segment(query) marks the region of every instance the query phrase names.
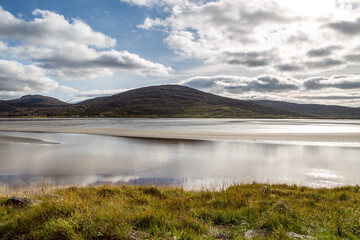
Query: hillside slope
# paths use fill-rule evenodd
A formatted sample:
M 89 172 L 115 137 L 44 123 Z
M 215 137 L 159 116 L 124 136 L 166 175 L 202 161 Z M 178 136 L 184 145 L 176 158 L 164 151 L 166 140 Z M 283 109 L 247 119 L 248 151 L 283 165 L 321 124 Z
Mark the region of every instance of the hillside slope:
M 11 100 L 5 101 L 7 104 L 13 107 L 23 108 L 32 107 L 54 107 L 65 106 L 69 104 L 64 102 L 63 102 L 55 98 L 46 96 L 38 95 L 26 95 L 18 99 Z
M 292 111 L 297 113 L 314 117 L 324 117 L 345 118 L 360 118 L 360 108 L 354 108 L 341 106 L 331 105 L 309 104 L 299 104 L 279 101 L 261 100 L 256 101 L 252 101 L 255 103 L 264 106 L 276 108 L 285 111 Z
M 55 98 L 39 95 L 27 95 L 17 99 L 10 100 L 4 101 L 0 101 L 0 116 L 31 116 L 46 114 L 50 109 L 59 108 L 69 105 L 69 104 L 61 101 Z M 38 113 L 39 110 L 41 113 Z
M 74 105 L 66 108 L 57 109 L 64 112 L 62 114 L 72 114 L 92 116 L 102 114 L 106 116 L 185 116 L 235 116 L 240 117 L 292 115 L 287 111 L 282 111 L 272 108 L 261 106 L 250 102 L 227 98 L 204 92 L 184 86 L 173 85 L 158 86 L 146 87 L 128 91 L 108 97 L 99 98 Z M 57 112 L 56 115 L 61 114 L 61 112 Z

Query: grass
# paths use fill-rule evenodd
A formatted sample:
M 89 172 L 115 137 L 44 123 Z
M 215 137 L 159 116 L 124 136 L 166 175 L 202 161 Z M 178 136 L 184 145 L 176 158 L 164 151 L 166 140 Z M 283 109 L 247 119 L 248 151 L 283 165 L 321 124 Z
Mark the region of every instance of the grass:
M 220 191 L 205 190 L 201 191 L 185 191 L 181 188 L 169 187 L 137 186 L 106 186 L 74 187 L 52 190 L 52 196 L 39 191 L 30 194 L 32 199 L 42 200 L 39 204 L 22 208 L 4 205 L 9 196 L 0 197 L 0 239 L 243 239 L 246 231 L 253 229 L 263 229 L 270 233 L 268 239 L 286 239 L 289 232 L 311 236 L 317 239 L 360 239 L 360 186 L 327 189 L 312 189 L 304 187 L 281 185 L 250 184 L 234 186 Z

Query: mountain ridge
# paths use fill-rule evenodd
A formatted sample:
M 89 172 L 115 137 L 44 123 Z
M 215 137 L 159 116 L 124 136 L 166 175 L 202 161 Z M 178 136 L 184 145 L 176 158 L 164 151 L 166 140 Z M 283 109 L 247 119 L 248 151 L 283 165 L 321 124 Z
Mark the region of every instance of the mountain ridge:
M 139 88 L 116 94 L 111 96 L 92 99 L 76 104 L 62 104 L 63 102 L 49 106 L 39 105 L 28 107 L 21 105 L 21 99 L 27 98 L 27 95 L 19 99 L 5 101 L 2 105 L 6 107 L 6 103 L 16 109 L 9 112 L 3 111 L 1 116 L 60 116 L 64 117 L 79 116 L 97 116 L 102 115 L 110 117 L 150 116 L 183 117 L 191 116 L 212 117 L 228 116 L 229 117 L 267 117 L 296 115 L 297 114 L 268 107 L 261 106 L 251 102 L 223 97 L 184 86 L 176 85 L 162 85 L 158 86 L 154 86 Z M 34 98 L 40 95 L 30 95 Z
M 273 107 L 281 110 L 288 111 L 293 111 L 298 113 L 307 115 L 313 117 L 317 117 L 340 118 L 360 118 L 360 108 L 356 108 L 334 105 L 310 104 L 303 104 L 287 102 L 283 101 L 261 100 L 257 100 L 255 101 L 251 101 L 257 104 L 264 106 Z
M 265 107 L 246 101 L 222 97 L 184 86 L 176 85 L 161 85 L 159 86 L 154 86 L 139 88 L 131 90 L 110 96 L 93 99 L 76 105 L 70 108 L 73 113 L 79 115 L 87 115 L 91 116 L 100 114 L 110 116 L 188 116 L 200 115 L 204 116 L 216 116 L 220 115 L 233 116 L 237 116 L 241 117 L 246 116 L 273 114 L 291 114 L 287 111 L 280 111 L 276 109 Z
M 360 118 L 360 108 L 354 108 L 332 105 L 308 104 L 300 104 L 287 102 L 264 100 L 250 101 L 228 98 L 205 92 L 185 86 L 177 85 L 161 85 L 138 88 L 110 96 L 90 99 L 74 104 L 65 103 L 55 98 L 38 95 L 25 95 L 20 98 L 6 101 L 0 99 L 0 116 L 5 117 L 33 116 L 52 117 L 79 117 L 77 116 L 90 117 L 102 116 L 109 117 L 223 117 L 256 118 L 268 117 L 277 118 L 299 117 L 318 118 Z

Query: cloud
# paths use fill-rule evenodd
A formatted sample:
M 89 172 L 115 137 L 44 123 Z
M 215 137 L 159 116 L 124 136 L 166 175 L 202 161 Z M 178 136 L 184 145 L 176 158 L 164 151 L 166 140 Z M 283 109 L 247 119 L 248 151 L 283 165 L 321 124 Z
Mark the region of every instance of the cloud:
M 157 0 L 120 0 L 120 1 L 128 3 L 135 5 L 150 7 L 154 6 L 155 5 L 161 6 L 166 5 L 173 5 L 175 1 Z
M 304 86 L 306 90 L 315 90 L 331 88 L 336 89 L 360 89 L 360 76 L 358 75 L 332 75 L 334 76 L 326 77 L 314 77 L 306 79 L 304 83 Z
M 337 93 L 329 92 L 322 92 L 318 93 L 313 93 L 307 94 L 309 93 L 294 94 L 287 96 L 286 99 L 279 99 L 282 100 L 289 101 L 297 103 L 317 104 L 336 105 L 341 105 L 351 107 L 359 107 L 359 102 L 360 96 L 359 92 L 341 92 Z
M 116 45 L 116 40 L 99 32 L 94 31 L 84 22 L 78 19 L 74 19 L 70 22 L 63 16 L 50 11 L 42 10 L 37 9 L 33 11 L 33 15 L 37 16 L 33 21 L 27 22 L 15 17 L 9 12 L 0 7 L 0 38 L 19 39 L 35 44 L 54 46 L 58 46 L 60 44 L 70 44 L 68 43 L 83 44 L 98 47 L 112 47 Z
M 300 88 L 300 83 L 298 80 L 291 78 L 278 77 L 267 75 L 261 75 L 257 77 L 251 78 L 237 76 L 233 76 L 219 75 L 220 76 L 203 77 L 205 76 L 195 77 L 191 78 L 180 82 L 181 85 L 185 85 L 191 87 L 203 89 L 218 93 L 232 93 L 259 92 L 263 93 L 268 92 L 276 92 L 289 91 L 296 90 Z
M 348 61 L 355 62 L 360 62 L 360 54 L 348 54 L 350 55 L 346 55 L 345 57 Z
M 1 41 L 0 42 L 0 53 L 8 49 L 8 48 L 7 44 Z
M 204 2 L 203 0 L 120 0 L 121 2 L 125 2 L 130 4 L 135 5 L 147 7 L 155 7 L 153 6 L 160 7 L 165 7 L 180 6 L 184 7 L 189 6 L 193 6 L 196 4 Z
M 89 99 L 114 95 L 128 90 L 129 89 L 119 89 L 99 90 L 93 90 L 83 91 L 79 91 L 73 88 L 66 86 L 61 86 L 59 89 L 64 92 L 69 94 L 71 97 L 71 99 L 67 102 L 74 103 L 75 103 L 83 101 Z
M 339 32 L 349 36 L 354 36 L 360 34 L 360 18 L 358 18 L 354 21 L 341 21 L 333 23 L 328 24 L 327 26 Z
M 307 55 L 311 57 L 326 57 L 330 55 L 335 50 L 341 48 L 340 46 L 327 46 L 329 47 L 313 49 L 307 52 Z
M 340 60 L 328 58 L 317 61 L 310 61 L 305 63 L 306 66 L 311 69 L 317 69 L 328 68 L 341 65 L 345 63 L 344 62 Z
M 253 51 L 249 52 L 226 52 L 222 54 L 222 62 L 227 63 L 233 65 L 243 65 L 249 67 L 258 67 L 270 65 L 276 56 L 273 51 Z
M 346 93 L 344 94 L 330 94 L 326 95 L 322 94 L 310 95 L 294 95 L 293 97 L 301 99 L 320 100 L 359 100 L 360 98 L 360 94 L 356 93 Z
M 165 76 L 169 76 L 172 69 L 161 64 L 147 60 L 136 54 L 129 53 L 128 51 L 120 51 L 108 48 L 115 46 L 116 40 L 99 32 L 94 31 L 85 23 L 78 19 L 74 19 L 70 22 L 63 16 L 53 12 L 37 9 L 32 13 L 37 17 L 32 21 L 27 22 L 14 16 L 0 7 L 0 39 L 13 40 L 20 40 L 21 44 L 9 47 L 3 46 L 0 41 L 0 50 L 5 49 L 13 58 L 33 61 L 33 64 L 48 70 L 51 75 L 58 78 L 70 80 L 75 79 L 84 79 L 102 77 L 114 75 L 118 71 L 124 71 L 142 75 Z
M 271 92 L 286 92 L 295 90 L 304 91 L 325 89 L 329 89 L 329 88 L 342 90 L 355 89 L 360 89 L 360 75 L 334 75 L 327 77 L 313 77 L 302 79 L 300 79 L 269 75 L 260 75 L 256 77 L 248 78 L 248 77 L 225 75 L 220 75 L 216 76 L 203 76 L 193 77 L 179 82 L 179 84 L 187 86 L 219 93 L 227 92 L 238 93 L 250 92 L 250 91 L 262 93 Z
M 137 26 L 138 28 L 147 29 L 147 30 L 150 29 L 157 27 L 165 27 L 167 25 L 166 21 L 164 21 L 158 18 L 154 19 L 147 17 L 142 24 L 138 24 Z
M 280 64 L 276 66 L 276 70 L 277 69 L 282 72 L 295 72 L 299 71 L 303 69 L 303 67 L 296 64 L 284 63 L 286 64 Z
M 172 69 L 161 64 L 152 62 L 144 59 L 138 55 L 130 53 L 126 51 L 109 50 L 107 51 L 96 51 L 85 46 L 77 47 L 75 48 L 71 46 L 64 46 L 60 49 L 51 49 L 48 51 L 41 51 L 31 54 L 33 59 L 38 62 L 41 67 L 54 70 L 52 75 L 64 79 L 73 79 L 92 78 L 102 76 L 111 76 L 117 71 L 125 71 L 132 72 L 143 75 L 164 76 L 168 76 Z
M 175 4 L 171 1 L 172 10 L 162 18 L 147 18 L 137 27 L 149 30 L 154 29 L 162 29 L 167 36 L 164 41 L 172 50 L 182 58 L 193 58 L 202 60 L 204 64 L 228 64 L 229 69 L 239 65 L 251 70 L 255 68 L 269 74 L 295 74 L 307 69 L 309 74 L 318 74 L 335 68 L 342 68 L 352 64 L 352 60 L 346 57 L 349 52 L 353 52 L 358 46 L 356 38 L 339 37 L 338 31 L 342 31 L 347 34 L 357 34 L 358 24 L 360 32 L 360 18 L 354 22 L 350 20 L 356 18 L 359 3 L 349 0 L 320 0 L 315 2 L 310 0 L 272 0 L 262 1 L 258 0 L 250 1 L 240 0 L 236 1 L 224 0 L 198 2 L 190 7 L 185 8 Z M 161 6 L 164 1 L 145 1 L 127 0 L 134 4 L 152 6 Z M 325 42 L 328 46 L 324 47 Z
M 0 60 L 0 86 L 1 96 L 7 95 L 12 96 L 19 95 L 25 92 L 27 93 L 38 92 L 48 92 L 55 89 L 59 87 L 57 82 L 47 77 L 45 71 L 37 66 L 31 65 L 24 65 L 16 61 Z
M 206 76 L 200 76 L 187 79 L 179 82 L 179 84 L 218 94 L 223 96 L 241 99 L 262 100 L 262 99 L 303 103 L 315 103 L 322 104 L 345 105 L 355 107 L 360 107 L 358 101 L 360 97 L 359 91 L 360 87 L 360 75 L 348 75 L 334 75 L 326 77 L 323 76 L 300 79 L 270 75 L 260 75 L 256 77 L 247 77 L 228 75 Z
M 82 91 L 77 94 L 76 97 L 87 97 L 91 98 L 96 97 L 109 96 L 123 92 L 129 90 L 127 89 L 112 89 L 108 90 L 96 90 Z

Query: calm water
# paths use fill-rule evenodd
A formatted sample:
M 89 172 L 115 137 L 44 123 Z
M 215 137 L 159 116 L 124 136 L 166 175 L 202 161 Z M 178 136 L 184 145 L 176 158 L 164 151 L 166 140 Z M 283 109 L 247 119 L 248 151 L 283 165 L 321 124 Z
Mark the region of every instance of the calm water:
M 341 143 L 337 145 L 294 143 L 288 144 L 272 142 L 266 143 L 249 143 L 238 141 L 171 141 L 149 140 L 102 136 L 74 134 L 3 132 L 0 135 L 6 135 L 51 140 L 60 144 L 0 143 L 0 182 L 9 186 L 47 184 L 70 184 L 83 185 L 107 183 L 154 184 L 166 185 L 181 184 L 188 188 L 217 187 L 225 184 L 244 183 L 255 181 L 261 182 L 297 184 L 315 187 L 330 187 L 351 184 L 360 184 L 360 147 L 354 143 L 349 147 Z M 340 120 L 275 120 L 173 119 L 72 119 L 68 120 L 38 121 L 10 121 L 1 120 L 0 124 L 24 124 L 37 126 L 42 125 L 58 127 L 78 127 L 87 126 L 147 129 L 195 130 L 221 132 L 254 133 L 320 133 L 353 132 L 360 133 L 360 121 Z

